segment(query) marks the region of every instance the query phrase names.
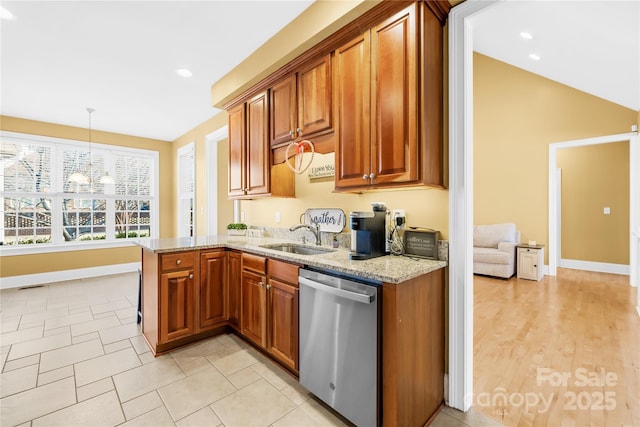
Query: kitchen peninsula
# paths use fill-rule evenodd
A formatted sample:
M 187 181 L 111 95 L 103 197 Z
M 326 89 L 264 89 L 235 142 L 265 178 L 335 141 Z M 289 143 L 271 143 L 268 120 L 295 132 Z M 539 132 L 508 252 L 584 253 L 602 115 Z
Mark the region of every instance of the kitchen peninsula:
M 209 236 L 193 238 L 159 239 L 141 239 L 136 243 L 142 247 L 143 273 L 142 296 L 143 335 L 155 355 L 230 329 L 297 376 L 298 372 L 298 269 L 308 267 L 382 282 L 382 304 L 380 350 L 380 370 L 381 419 L 383 425 L 424 425 L 437 411 L 443 401 L 444 375 L 444 261 L 418 259 L 396 256 L 386 256 L 365 260 L 349 260 L 349 250 L 341 249 L 314 255 L 303 255 L 275 250 L 265 246 L 286 243 L 282 239 L 223 236 Z

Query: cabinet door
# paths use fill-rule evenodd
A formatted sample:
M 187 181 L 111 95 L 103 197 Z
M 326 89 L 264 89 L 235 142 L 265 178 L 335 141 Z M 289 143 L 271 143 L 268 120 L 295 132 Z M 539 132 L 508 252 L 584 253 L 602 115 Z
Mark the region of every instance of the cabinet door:
M 270 152 L 268 126 L 268 101 L 267 92 L 264 92 L 247 101 L 247 119 L 246 123 L 247 129 L 246 174 L 246 195 L 250 195 L 265 194 L 269 193 L 270 167 Z
M 290 368 L 297 371 L 298 367 L 298 290 L 295 286 L 270 278 L 268 284 L 269 344 L 268 351 L 275 357 Z
M 229 272 L 228 295 L 228 318 L 232 327 L 239 329 L 240 327 L 241 293 L 242 257 L 240 253 L 234 252 L 229 252 L 228 257 Z
M 192 269 L 187 269 L 161 274 L 160 281 L 160 319 L 159 344 L 191 335 L 194 331 L 194 314 L 193 310 L 194 300 L 193 288 L 194 272 Z
M 245 159 L 246 155 L 245 112 L 245 103 L 232 108 L 228 112 L 229 152 L 229 177 L 228 181 L 229 189 L 228 193 L 229 197 L 236 197 L 245 195 Z
M 538 253 L 537 251 L 524 248 L 518 248 L 518 277 L 531 280 L 538 280 Z
M 417 2 L 371 29 L 371 86 L 372 94 L 371 117 L 372 123 L 371 144 L 372 172 L 374 176 L 371 182 L 376 185 L 417 181 L 419 177 L 419 166 L 417 112 L 418 75 L 417 58 L 418 53 L 417 35 Z
M 242 307 L 241 316 L 242 334 L 246 337 L 266 349 L 266 293 L 265 284 L 266 280 L 264 276 L 243 270 L 242 277 Z
M 228 284 L 227 273 L 227 257 L 225 251 L 203 252 L 200 257 L 200 281 L 198 301 L 199 301 L 199 329 L 205 329 L 212 328 L 225 322 L 227 318 L 226 311 L 226 305 Z
M 335 176 L 336 188 L 362 187 L 369 184 L 370 164 L 370 37 L 368 32 L 336 50 L 334 59 L 336 72 L 335 83 L 335 109 L 337 117 L 337 141 L 335 154 L 336 170 Z
M 271 88 L 270 95 L 270 141 L 271 147 L 277 146 L 293 140 L 296 136 L 296 113 L 297 109 L 296 102 L 296 75 L 292 75 L 277 83 Z
M 330 129 L 332 125 L 331 92 L 331 66 L 330 55 L 328 55 L 302 69 L 298 73 L 298 116 L 296 132 L 299 138 L 307 138 L 317 133 Z

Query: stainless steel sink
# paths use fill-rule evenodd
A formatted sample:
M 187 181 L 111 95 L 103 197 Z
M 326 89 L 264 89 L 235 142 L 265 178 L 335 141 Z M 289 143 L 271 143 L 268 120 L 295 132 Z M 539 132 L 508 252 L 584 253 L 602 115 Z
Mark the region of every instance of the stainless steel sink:
M 297 254 L 302 255 L 314 255 L 335 252 L 335 250 L 326 248 L 318 247 L 313 247 L 290 243 L 285 243 L 283 244 L 278 244 L 262 245 L 263 248 L 268 249 L 289 253 Z

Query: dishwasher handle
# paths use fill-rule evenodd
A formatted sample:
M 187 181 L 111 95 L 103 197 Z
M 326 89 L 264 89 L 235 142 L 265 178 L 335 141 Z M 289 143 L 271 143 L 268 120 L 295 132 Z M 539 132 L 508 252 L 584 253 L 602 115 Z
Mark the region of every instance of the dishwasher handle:
M 375 295 L 371 295 L 355 292 L 350 291 L 343 289 L 334 287 L 317 282 L 301 276 L 299 278 L 299 284 L 307 286 L 313 288 L 322 292 L 324 292 L 354 301 L 362 303 L 369 304 L 373 303 L 375 299 Z

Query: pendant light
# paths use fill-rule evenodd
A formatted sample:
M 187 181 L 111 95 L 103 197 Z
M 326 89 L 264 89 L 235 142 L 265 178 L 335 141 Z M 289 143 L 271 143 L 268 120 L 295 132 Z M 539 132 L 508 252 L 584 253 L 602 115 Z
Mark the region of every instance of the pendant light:
M 91 116 L 95 110 L 94 108 L 87 108 L 87 112 L 89 113 L 89 171 L 93 172 L 93 163 L 91 160 L 91 145 L 93 141 L 93 134 L 91 124 Z M 99 180 L 100 184 L 113 184 L 115 183 L 108 170 Z M 89 183 L 93 182 L 91 176 L 89 179 Z
M 102 184 L 113 184 L 115 183 L 114 179 L 110 176 L 108 171 L 106 171 L 104 175 L 98 180 Z M 96 110 L 91 108 L 87 108 L 88 113 L 89 111 L 90 119 L 90 145 L 92 141 L 91 135 L 92 137 L 91 129 L 92 131 L 91 124 L 91 114 Z
M 78 170 L 77 170 L 71 174 L 68 179 L 70 182 L 74 182 L 77 184 L 76 189 L 76 191 L 79 191 L 79 184 L 85 184 L 89 182 L 89 177 L 88 177 Z M 89 131 L 90 133 L 90 138 L 88 139 L 91 139 L 91 131 Z

